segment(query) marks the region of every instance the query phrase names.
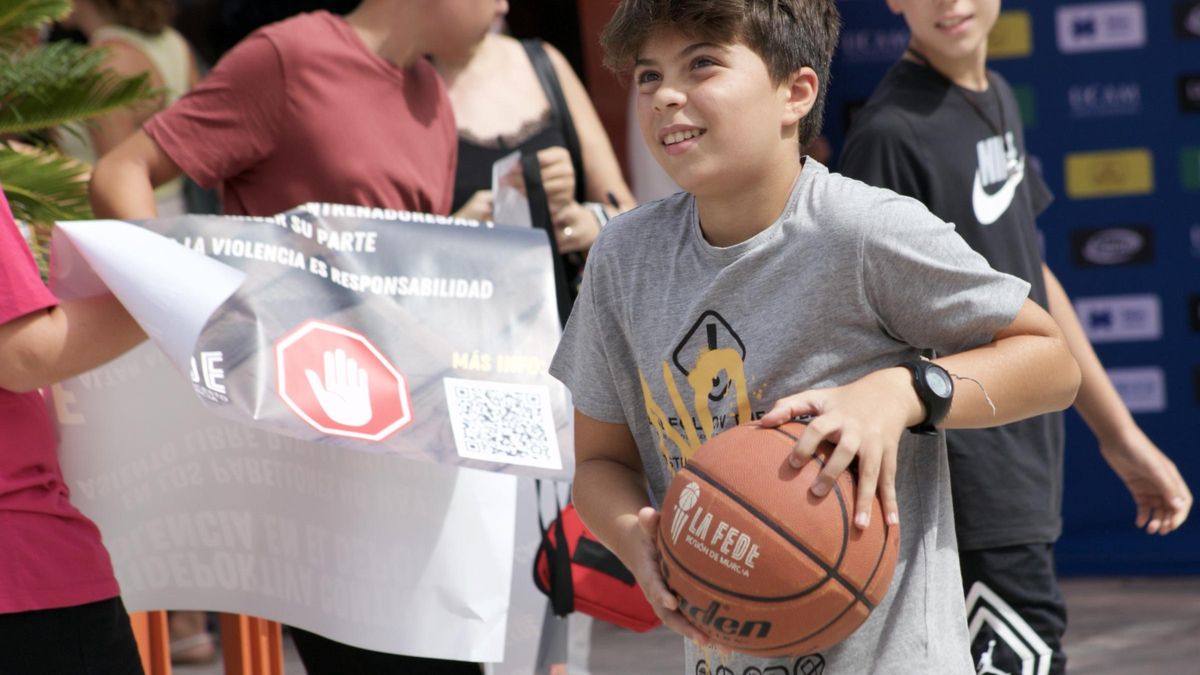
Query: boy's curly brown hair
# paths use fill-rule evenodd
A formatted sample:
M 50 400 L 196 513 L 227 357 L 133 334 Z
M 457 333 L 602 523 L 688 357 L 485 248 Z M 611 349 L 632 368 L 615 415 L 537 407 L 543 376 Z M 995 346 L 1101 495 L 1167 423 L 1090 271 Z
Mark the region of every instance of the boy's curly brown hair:
M 157 35 L 167 28 L 174 17 L 175 7 L 173 0 L 92 0 L 96 7 L 112 19 L 115 23 L 149 35 Z
M 742 42 L 762 58 L 774 83 L 780 84 L 792 73 L 804 66 L 812 68 L 820 79 L 817 99 L 811 111 L 799 124 L 800 145 L 807 145 L 820 133 L 827 87 L 830 80 L 830 65 L 837 43 L 841 23 L 835 0 L 623 0 L 602 35 L 606 66 L 618 72 L 629 72 L 648 39 L 657 31 L 665 29 L 678 31 L 685 35 L 719 44 Z

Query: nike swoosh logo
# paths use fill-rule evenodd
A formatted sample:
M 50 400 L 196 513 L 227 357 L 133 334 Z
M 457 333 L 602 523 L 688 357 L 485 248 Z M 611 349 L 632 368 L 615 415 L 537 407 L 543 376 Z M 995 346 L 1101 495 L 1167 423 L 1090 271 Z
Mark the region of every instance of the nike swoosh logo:
M 974 176 L 972 201 L 976 219 L 983 225 L 989 225 L 997 221 L 1007 210 L 1011 204 L 1017 188 L 1024 178 L 1025 159 L 1023 156 L 1019 161 L 1016 172 L 1009 176 L 1000 190 L 992 194 L 988 194 L 984 189 L 982 184 L 979 170 L 977 169 Z

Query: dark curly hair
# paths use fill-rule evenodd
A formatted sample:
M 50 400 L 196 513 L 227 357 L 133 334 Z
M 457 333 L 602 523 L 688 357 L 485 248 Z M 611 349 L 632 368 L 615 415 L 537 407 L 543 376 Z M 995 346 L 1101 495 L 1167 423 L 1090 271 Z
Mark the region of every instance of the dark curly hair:
M 146 34 L 157 35 L 169 26 L 175 12 L 174 0 L 92 0 L 96 7 L 109 16 L 118 24 Z
M 622 0 L 602 36 L 606 65 L 618 72 L 629 72 L 648 39 L 658 30 L 670 29 L 692 37 L 720 44 L 728 44 L 741 41 L 762 58 L 774 83 L 780 84 L 792 73 L 806 66 L 814 70 L 819 80 L 818 96 L 811 111 L 800 123 L 799 138 L 801 145 L 807 145 L 820 133 L 827 88 L 830 80 L 830 64 L 837 44 L 841 23 L 835 0 Z

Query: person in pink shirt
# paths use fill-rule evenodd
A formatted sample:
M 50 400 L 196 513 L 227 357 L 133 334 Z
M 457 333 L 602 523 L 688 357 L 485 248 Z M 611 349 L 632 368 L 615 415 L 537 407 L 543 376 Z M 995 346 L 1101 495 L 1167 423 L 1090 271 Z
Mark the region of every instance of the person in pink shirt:
M 58 462 L 56 432 L 40 388 L 92 369 L 124 353 L 145 338 L 144 333 L 111 294 L 61 303 L 44 285 L 27 244 L 15 224 L 7 201 L 0 191 L 0 673 L 25 675 L 73 673 L 139 674 L 144 672 L 109 557 L 97 526 L 73 506 Z

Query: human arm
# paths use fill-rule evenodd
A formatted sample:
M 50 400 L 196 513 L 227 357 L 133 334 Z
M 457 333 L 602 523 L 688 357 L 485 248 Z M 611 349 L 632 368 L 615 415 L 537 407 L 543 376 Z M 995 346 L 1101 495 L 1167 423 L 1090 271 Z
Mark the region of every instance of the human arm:
M 662 579 L 655 539 L 659 514 L 650 506 L 640 457 L 633 437 L 627 425 L 603 422 L 576 411 L 575 416 L 576 471 L 572 491 L 572 499 L 581 518 L 596 537 L 612 551 L 634 575 L 650 605 L 667 627 L 702 644 L 706 642 L 705 636 L 687 621 L 679 611 L 678 601 Z
M 196 88 L 147 121 L 141 129 L 100 159 L 93 173 L 91 198 L 93 209 L 100 217 L 147 218 L 155 216 L 152 188 L 185 173 L 202 187 L 212 188 L 251 169 L 274 151 L 288 100 L 281 55 L 267 35 L 258 32 L 235 46 Z
M 1151 534 L 1167 534 L 1181 526 L 1188 516 L 1193 500 L 1190 490 L 1175 465 L 1141 430 L 1109 379 L 1083 328 L 1065 291 L 1053 272 L 1043 263 L 1043 271 L 1050 313 L 1061 330 L 1081 372 L 1081 384 L 1075 407 L 1098 441 L 1101 454 L 1129 489 L 1137 506 L 1136 525 Z
M 145 334 L 120 303 L 110 293 L 83 299 L 66 301 L 56 306 L 35 311 L 0 325 L 0 388 L 16 392 L 31 391 L 90 370 L 124 353 L 145 339 Z
M 143 131 L 139 130 L 98 161 L 92 173 L 89 192 L 93 212 L 98 217 L 130 220 L 153 218 L 157 215 L 154 192 L 154 188 L 180 175 L 181 170 L 164 150 Z
M 579 140 L 586 180 L 585 193 L 588 201 L 603 205 L 610 217 L 636 206 L 636 201 L 623 175 L 611 143 L 587 92 L 564 55 L 547 43 L 545 47 L 560 82 Z M 586 250 L 598 234 L 600 226 L 594 213 L 576 202 L 572 192 L 570 201 L 553 216 L 560 232 L 569 225 L 574 235 L 564 242 L 560 240 L 560 249 L 565 251 Z
M 96 118 L 90 122 L 89 129 L 95 151 L 96 157 L 101 157 L 110 151 L 122 141 L 140 129 L 142 123 L 162 104 L 160 100 L 143 101 L 118 109 Z M 109 40 L 95 44 L 107 54 L 103 66 L 120 75 L 129 77 L 150 74 L 151 80 L 158 79 L 153 65 L 145 54 L 132 45 L 119 40 Z M 161 86 L 161 82 L 153 82 L 154 86 Z
M 811 459 L 820 443 L 827 440 L 837 445 L 811 489 L 819 496 L 826 494 L 838 475 L 857 457 L 859 464 L 855 522 L 861 528 L 870 524 L 872 499 L 878 493 L 888 522 L 899 522 L 895 491 L 896 455 L 901 434 L 924 419 L 925 411 L 915 392 L 908 369 L 891 366 L 869 374 L 849 384 L 827 389 L 813 389 L 780 399 L 761 421 L 765 426 L 776 426 L 800 415 L 814 416 L 794 447 L 794 463 L 800 465 Z M 957 379 L 949 414 L 939 426 L 946 428 L 972 428 L 991 427 L 1069 406 L 1078 390 L 1080 374 L 1059 328 L 1045 311 L 1026 299 L 1012 322 L 986 344 L 935 360 Z

